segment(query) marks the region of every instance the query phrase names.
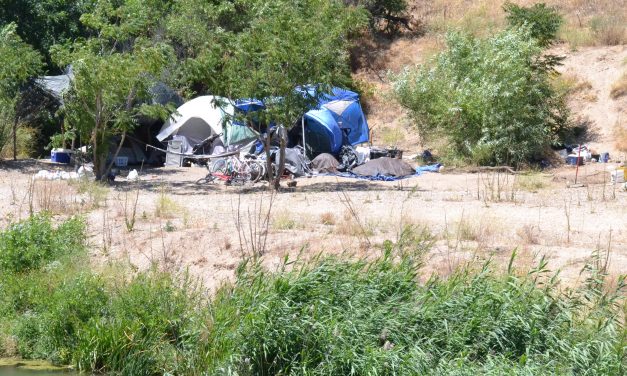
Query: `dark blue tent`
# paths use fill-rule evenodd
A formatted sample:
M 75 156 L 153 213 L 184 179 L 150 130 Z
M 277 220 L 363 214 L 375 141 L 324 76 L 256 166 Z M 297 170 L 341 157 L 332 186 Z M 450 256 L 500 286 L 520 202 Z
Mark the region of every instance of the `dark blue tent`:
M 324 153 L 338 154 L 343 144 L 343 136 L 342 132 L 334 118 L 331 111 L 324 109 L 318 110 L 311 110 L 304 115 L 306 127 L 305 125 L 306 144 L 317 154 Z
M 318 97 L 318 106 L 305 114 L 305 130 L 306 142 L 315 153 L 329 152 L 333 154 L 338 153 L 342 145 L 355 145 L 369 141 L 369 128 L 359 100 L 359 95 L 349 90 L 338 88 L 333 88 L 330 93 Z M 304 95 L 316 96 L 316 86 L 311 86 L 297 88 Z M 317 149 L 324 145 L 323 150 Z M 315 136 L 315 142 L 310 138 Z M 340 134 L 341 140 L 337 139 Z M 327 135 L 325 140 L 324 135 Z
M 338 126 L 345 135 L 347 143 L 351 145 L 355 145 L 369 141 L 369 128 L 365 118 L 365 116 L 358 100 L 351 100 L 343 99 L 341 100 L 335 100 L 324 104 L 322 108 L 328 110 L 332 115 Z

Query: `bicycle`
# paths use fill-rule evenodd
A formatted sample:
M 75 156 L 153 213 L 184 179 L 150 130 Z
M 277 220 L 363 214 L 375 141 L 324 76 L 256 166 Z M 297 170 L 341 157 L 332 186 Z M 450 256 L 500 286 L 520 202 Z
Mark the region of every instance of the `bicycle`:
M 199 179 L 196 183 L 199 184 L 211 183 L 219 180 L 224 181 L 226 185 L 238 185 L 253 184 L 259 181 L 265 176 L 266 172 L 265 162 L 257 160 L 254 155 L 247 155 L 242 159 L 233 156 L 217 159 L 207 165 L 209 172 L 204 178 Z

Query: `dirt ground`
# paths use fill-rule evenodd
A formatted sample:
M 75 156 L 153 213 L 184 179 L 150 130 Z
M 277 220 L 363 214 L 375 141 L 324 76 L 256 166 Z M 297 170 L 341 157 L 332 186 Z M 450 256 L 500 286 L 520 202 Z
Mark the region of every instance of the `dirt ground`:
M 32 181 L 33 174 L 42 169 L 54 170 L 62 167 L 32 160 L 15 162 L 0 162 L 0 223 L 1 227 L 28 215 L 29 210 L 47 209 L 60 217 L 81 213 L 88 219 L 94 264 L 102 265 L 112 261 L 129 262 L 134 268 L 145 269 L 153 262 L 169 268 L 187 268 L 211 289 L 233 276 L 242 256 L 256 250 L 264 254 L 264 263 L 271 268 L 279 266 L 285 257 L 310 257 L 321 253 L 348 253 L 355 256 L 368 256 L 377 253 L 385 240 L 396 241 L 404 225 L 427 228 L 434 237 L 435 245 L 427 257 L 426 270 L 446 275 L 462 263 L 492 258 L 506 265 L 513 249 L 520 255 L 515 262 L 522 268 L 533 267 L 541 255 L 547 256 L 551 270 L 562 270 L 562 278 L 569 284 L 578 282 L 580 270 L 596 249 L 609 250 L 609 273 L 616 276 L 627 271 L 627 194 L 621 185 L 610 184 L 606 164 L 589 164 L 580 170 L 579 182 L 585 183 L 584 187 L 568 188 L 574 177 L 574 168 L 566 167 L 530 175 L 515 175 L 492 172 L 477 173 L 446 171 L 426 174 L 395 182 L 374 182 L 324 176 L 297 179 L 298 185 L 273 196 L 261 185 L 250 187 L 228 187 L 221 184 L 198 185 L 194 182 L 206 174 L 203 168 L 156 168 L 143 171 L 137 183 L 119 177 L 113 186 L 105 188 L 92 184 L 62 181 Z

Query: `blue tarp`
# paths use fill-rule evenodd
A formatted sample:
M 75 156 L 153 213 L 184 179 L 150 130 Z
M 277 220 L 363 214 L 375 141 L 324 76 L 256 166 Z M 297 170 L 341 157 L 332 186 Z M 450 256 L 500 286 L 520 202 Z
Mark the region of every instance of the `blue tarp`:
M 319 87 L 316 85 L 308 85 L 304 86 L 298 86 L 295 90 L 306 98 L 317 98 L 317 105 L 311 109 L 319 109 L 323 105 L 329 102 L 336 100 L 350 100 L 359 101 L 359 94 L 349 90 L 337 87 L 333 87 L 330 93 L 325 93 L 319 96 L 318 95 L 318 91 Z
M 416 168 L 416 173 L 413 175 L 402 176 L 402 177 L 384 175 L 378 174 L 373 176 L 369 176 L 359 175 L 349 171 L 347 172 L 341 172 L 333 174 L 329 173 L 319 175 L 333 176 L 337 176 L 341 177 L 358 179 L 362 180 L 377 181 L 386 181 L 388 182 L 401 180 L 422 175 L 425 172 L 438 172 L 442 165 L 438 163 L 438 164 L 429 165 L 425 166 L 420 166 Z
M 233 104 L 236 109 L 245 113 L 254 112 L 261 110 L 266 108 L 264 104 L 261 100 L 253 99 L 237 99 Z

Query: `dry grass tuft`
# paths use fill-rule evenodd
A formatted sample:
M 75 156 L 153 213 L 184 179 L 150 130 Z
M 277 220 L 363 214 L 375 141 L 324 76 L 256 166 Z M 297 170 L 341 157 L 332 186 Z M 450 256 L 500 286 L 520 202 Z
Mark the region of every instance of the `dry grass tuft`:
M 614 127 L 614 140 L 615 146 L 618 150 L 623 152 L 627 152 L 627 124 L 621 124 L 617 122 Z
M 519 228 L 516 233 L 524 244 L 539 244 L 540 231 L 538 227 L 533 225 L 526 224 Z
M 71 188 L 66 181 L 60 181 L 41 180 L 37 181 L 33 181 L 32 194 L 32 198 L 38 209 L 53 214 L 74 214 L 80 212 L 83 202 L 79 201 L 75 191 Z
M 302 228 L 302 224 L 301 224 L 287 211 L 282 211 L 284 212 L 277 213 L 274 217 L 272 221 L 272 228 L 276 230 L 292 230 Z
M 530 173 L 523 175 L 517 175 L 515 185 L 517 189 L 518 189 L 530 192 L 537 192 L 542 189 L 547 187 L 549 184 L 549 178 L 544 177 L 541 173 Z
M 622 74 L 622 75 L 612 86 L 610 93 L 611 98 L 616 99 L 620 98 L 619 97 L 627 95 L 627 72 L 626 72 Z
M 335 225 L 336 221 L 335 216 L 330 212 L 326 212 L 320 215 L 320 223 L 324 225 Z

